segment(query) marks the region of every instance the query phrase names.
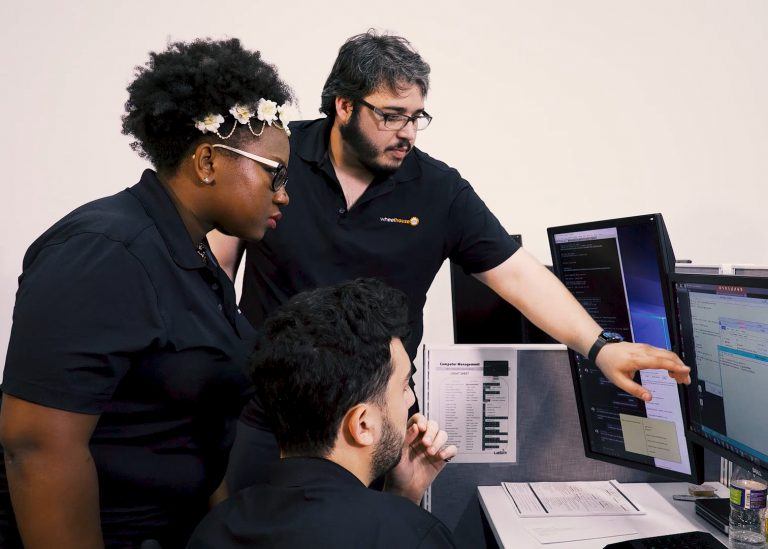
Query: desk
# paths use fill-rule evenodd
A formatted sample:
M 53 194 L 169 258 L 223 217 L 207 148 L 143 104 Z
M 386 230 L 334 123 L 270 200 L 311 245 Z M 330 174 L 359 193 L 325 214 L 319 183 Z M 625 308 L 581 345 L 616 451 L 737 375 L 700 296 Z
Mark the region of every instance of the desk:
M 500 547 L 508 549 L 538 548 L 557 549 L 565 547 L 569 549 L 590 549 L 601 548 L 610 543 L 627 540 L 697 530 L 709 532 L 722 542 L 727 545 L 727 536 L 716 530 L 707 522 L 695 514 L 694 502 L 672 501 L 672 494 L 687 494 L 687 483 L 673 482 L 671 483 L 636 483 L 622 484 L 622 490 L 645 511 L 645 515 L 620 517 L 636 530 L 638 534 L 596 539 L 542 545 L 524 529 L 521 523 L 524 519 L 517 517 L 507 494 L 501 486 L 479 486 L 478 490 L 480 503 Z M 728 496 L 728 489 L 721 484 L 709 482 L 717 487 L 717 496 L 724 497 Z M 603 517 L 585 517 L 585 520 L 599 520 Z

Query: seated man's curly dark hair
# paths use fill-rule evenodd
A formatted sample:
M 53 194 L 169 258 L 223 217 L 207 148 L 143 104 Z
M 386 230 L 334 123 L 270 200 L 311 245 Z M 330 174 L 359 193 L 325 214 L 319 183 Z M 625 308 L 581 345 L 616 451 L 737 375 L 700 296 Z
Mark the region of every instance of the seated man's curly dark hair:
M 218 113 L 225 116 L 225 124 L 234 123 L 234 117 L 227 111 L 237 103 L 251 105 L 263 98 L 282 104 L 293 100 L 291 89 L 279 78 L 276 68 L 262 60 L 260 52 L 244 49 L 238 39 L 215 41 L 208 39 L 199 39 L 189 43 L 179 42 L 171 43 L 164 52 L 150 52 L 150 58 L 146 65 L 136 67 L 136 78 L 127 88 L 129 94 L 121 132 L 136 138 L 131 147 L 150 161 L 159 173 L 174 173 L 184 155 L 202 139 L 220 141 L 214 134 L 203 135 L 194 125 L 194 121 L 210 113 Z M 245 126 L 237 130 L 230 141 L 235 144 L 250 133 Z
M 342 419 L 350 408 L 360 403 L 371 402 L 386 405 L 386 389 L 393 371 L 390 343 L 393 338 L 407 339 L 409 333 L 407 297 L 402 293 L 373 278 L 351 281 L 298 294 L 270 315 L 264 323 L 251 360 L 252 374 L 255 390 L 284 455 L 325 457 L 333 449 Z

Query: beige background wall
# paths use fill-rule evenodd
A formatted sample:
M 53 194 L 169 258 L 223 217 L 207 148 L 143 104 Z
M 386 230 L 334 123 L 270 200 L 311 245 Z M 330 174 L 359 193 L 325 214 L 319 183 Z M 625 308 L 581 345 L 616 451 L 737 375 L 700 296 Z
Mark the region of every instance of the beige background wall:
M 765 176 L 768 166 L 768 2 L 760 0 L 603 0 L 471 2 L 429 1 L 404 3 L 253 1 L 91 1 L 65 3 L 45 0 L 38 2 L 4 2 L 0 52 L 0 149 L 3 155 L 0 176 L 4 200 L 0 246 L 0 366 L 4 361 L 17 278 L 25 249 L 46 228 L 77 205 L 134 184 L 145 165 L 128 147 L 129 139 L 120 134 L 120 118 L 133 66 L 144 62 L 149 50 L 162 49 L 169 39 L 235 36 L 276 64 L 297 93 L 304 116 L 316 117 L 321 87 L 340 44 L 348 36 L 375 26 L 408 36 L 433 67 L 433 88 L 426 105 L 436 119 L 416 144 L 459 169 L 511 232 L 522 232 L 527 248 L 543 261 L 550 262 L 545 228 L 557 224 L 659 211 L 664 213 L 677 254 L 699 262 L 768 263 Z M 452 342 L 449 281 L 444 268 L 434 284 L 427 303 L 425 342 Z

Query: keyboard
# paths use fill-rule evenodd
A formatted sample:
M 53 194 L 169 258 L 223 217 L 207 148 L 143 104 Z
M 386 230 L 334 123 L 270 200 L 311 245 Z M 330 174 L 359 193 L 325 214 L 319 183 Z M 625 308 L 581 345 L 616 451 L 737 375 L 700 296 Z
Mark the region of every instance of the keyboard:
M 727 547 L 710 534 L 699 531 L 696 531 L 631 540 L 605 545 L 604 549 L 721 549 Z

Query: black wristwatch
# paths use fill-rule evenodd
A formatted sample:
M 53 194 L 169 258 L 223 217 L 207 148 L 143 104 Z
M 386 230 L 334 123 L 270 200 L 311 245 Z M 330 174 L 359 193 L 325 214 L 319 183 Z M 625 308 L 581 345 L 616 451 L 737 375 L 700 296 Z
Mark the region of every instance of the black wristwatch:
M 615 332 L 603 330 L 598 336 L 595 342 L 589 350 L 587 358 L 594 363 L 600 350 L 607 344 L 616 343 L 624 341 L 622 336 Z

